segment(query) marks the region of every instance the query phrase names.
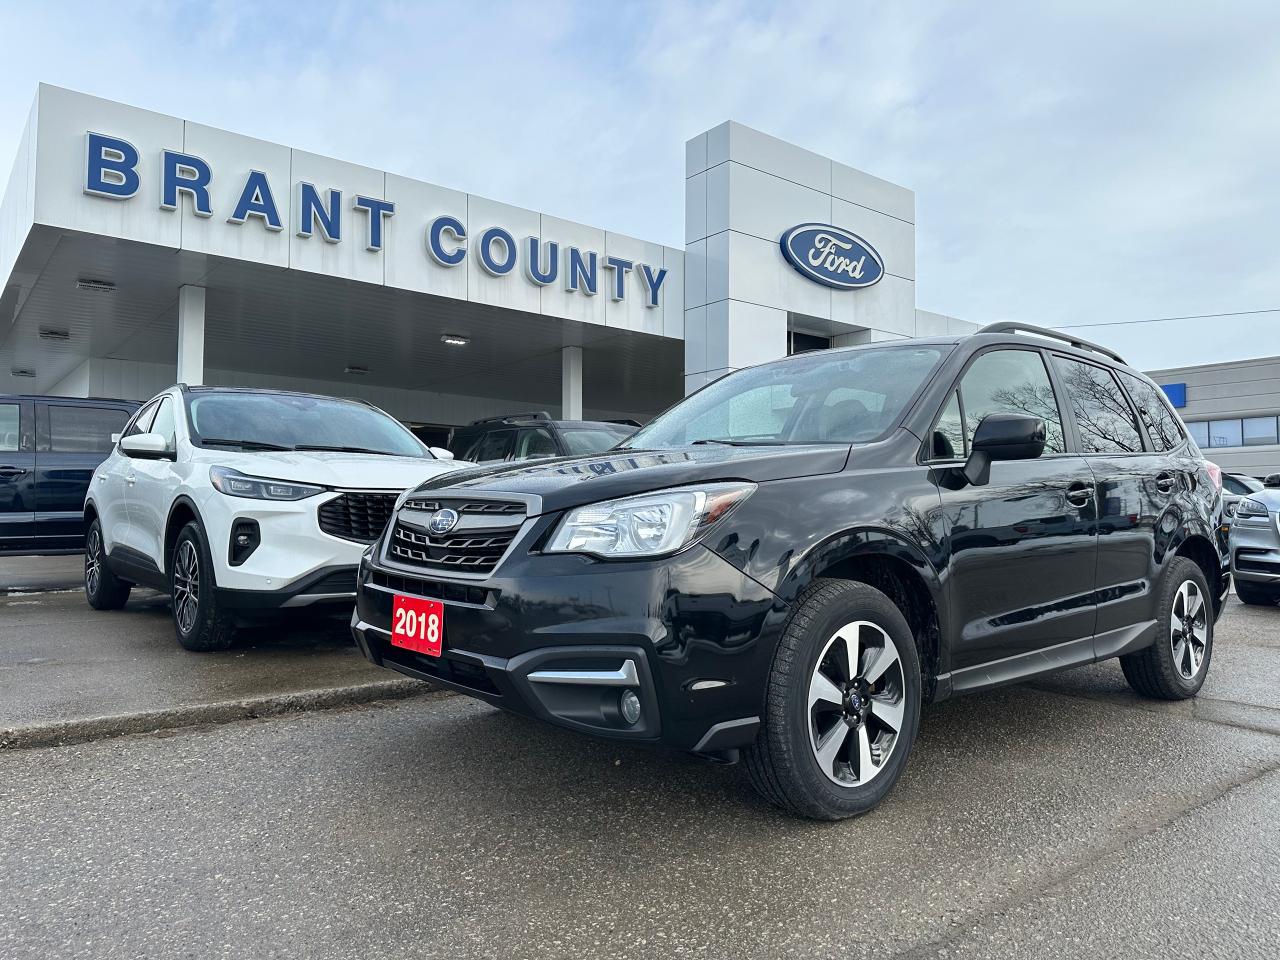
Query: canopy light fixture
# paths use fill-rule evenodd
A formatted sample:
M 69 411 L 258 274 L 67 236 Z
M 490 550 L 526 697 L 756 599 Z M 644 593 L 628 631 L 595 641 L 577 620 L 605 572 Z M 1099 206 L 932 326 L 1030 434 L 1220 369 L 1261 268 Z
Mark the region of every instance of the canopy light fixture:
M 36 372 L 29 368 L 18 368 L 14 367 L 10 372 L 12 376 L 26 378 L 36 378 Z
M 349 365 L 344 368 L 344 374 L 359 376 L 364 376 L 368 374 L 369 370 L 367 367 L 355 365 Z
M 76 285 L 77 289 L 86 291 L 102 293 L 114 293 L 116 290 L 116 286 L 113 282 L 82 278 L 76 280 Z
M 67 330 L 47 328 L 40 328 L 38 332 L 39 339 L 58 342 L 66 342 L 70 340 L 70 334 Z
M 445 334 L 440 337 L 442 343 L 454 346 L 464 346 L 470 343 L 470 338 L 464 336 L 453 334 Z

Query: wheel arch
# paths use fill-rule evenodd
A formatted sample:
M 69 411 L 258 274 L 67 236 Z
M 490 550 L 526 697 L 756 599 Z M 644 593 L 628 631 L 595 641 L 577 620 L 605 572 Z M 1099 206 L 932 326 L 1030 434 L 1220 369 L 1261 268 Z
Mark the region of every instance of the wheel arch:
M 941 670 L 947 613 L 945 588 L 941 576 L 920 547 L 894 531 L 868 527 L 841 532 L 816 546 L 801 562 L 797 563 L 776 592 L 784 601 L 793 602 L 814 580 L 822 578 L 857 581 L 879 589 L 890 598 L 903 614 L 913 632 L 922 671 L 922 685 L 926 699 L 933 699 L 936 693 L 936 679 Z
M 178 535 L 188 522 L 196 521 L 204 528 L 203 519 L 194 501 L 188 495 L 179 495 L 171 505 L 165 526 L 164 547 L 158 564 L 161 570 L 167 574 L 171 557 Z
M 1177 543 L 1171 555 L 1184 557 L 1196 563 L 1201 569 L 1210 588 L 1215 614 L 1220 613 L 1225 592 L 1224 574 L 1220 554 L 1209 537 L 1199 533 L 1189 533 Z

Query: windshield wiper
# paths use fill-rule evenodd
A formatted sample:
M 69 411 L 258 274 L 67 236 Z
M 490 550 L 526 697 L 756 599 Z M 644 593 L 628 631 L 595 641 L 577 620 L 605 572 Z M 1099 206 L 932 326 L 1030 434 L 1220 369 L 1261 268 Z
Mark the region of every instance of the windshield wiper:
M 297 451 L 320 451 L 395 456 L 399 454 L 388 451 L 355 446 L 350 446 L 319 444 L 299 444 L 289 449 Z
M 203 446 L 224 446 L 237 447 L 248 450 L 273 451 L 291 451 L 296 448 L 288 446 L 261 441 L 220 438 L 207 438 L 203 437 L 199 439 Z
M 700 445 L 713 444 L 733 446 L 751 446 L 760 445 L 773 446 L 788 445 L 788 441 L 772 439 L 760 439 L 756 440 L 748 439 L 716 438 L 707 438 L 691 441 L 689 445 Z

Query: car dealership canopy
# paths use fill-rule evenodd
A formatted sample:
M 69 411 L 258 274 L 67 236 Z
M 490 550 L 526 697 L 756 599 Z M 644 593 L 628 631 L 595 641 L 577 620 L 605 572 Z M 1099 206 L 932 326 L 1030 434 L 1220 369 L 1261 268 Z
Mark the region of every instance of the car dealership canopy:
M 445 425 L 519 409 L 553 409 L 565 416 L 647 416 L 727 370 L 784 355 L 795 332 L 838 344 L 970 330 L 970 324 L 914 309 L 914 196 L 910 191 L 737 124 L 725 123 L 687 142 L 685 251 L 454 190 L 41 84 L 0 209 L 0 390 L 146 398 L 175 380 L 280 387 L 367 397 L 404 419 Z

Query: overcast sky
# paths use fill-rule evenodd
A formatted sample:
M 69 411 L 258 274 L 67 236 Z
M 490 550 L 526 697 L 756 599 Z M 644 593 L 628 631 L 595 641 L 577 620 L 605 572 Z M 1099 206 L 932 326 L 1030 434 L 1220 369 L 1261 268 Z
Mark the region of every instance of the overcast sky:
M 6 40 L 0 87 L 0 164 L 8 169 L 38 81 L 49 82 L 682 247 L 684 141 L 732 118 L 912 188 L 917 192 L 917 306 L 979 322 L 1012 319 L 1051 326 L 1280 308 L 1280 3 L 853 3 L 338 3 L 4 3 L 0 31 Z M 1149 368 L 1280 353 L 1280 311 L 1243 317 L 1079 329 L 1080 334 L 1116 346 L 1136 365 Z

